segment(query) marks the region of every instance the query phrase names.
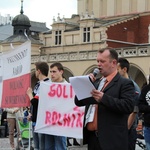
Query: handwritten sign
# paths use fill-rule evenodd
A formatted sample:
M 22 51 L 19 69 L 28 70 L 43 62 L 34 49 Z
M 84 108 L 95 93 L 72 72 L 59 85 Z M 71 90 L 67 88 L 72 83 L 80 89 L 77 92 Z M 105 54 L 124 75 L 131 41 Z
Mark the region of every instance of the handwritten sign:
M 3 66 L 1 71 L 2 77 L 2 82 L 1 84 L 2 90 L 1 107 L 18 107 L 29 106 L 29 100 L 26 94 L 26 91 L 27 89 L 30 85 L 30 73 L 31 55 L 31 45 L 30 41 L 29 41 L 25 43 L 13 50 L 11 50 L 3 54 L 1 59 L 2 65 Z
M 72 87 L 69 83 L 48 83 L 42 82 L 40 85 L 39 104 L 38 111 L 37 122 L 35 130 L 36 132 L 54 135 L 55 135 L 78 138 L 82 138 L 83 121 L 84 111 L 84 107 L 77 107 L 74 103 L 74 98 L 75 94 Z

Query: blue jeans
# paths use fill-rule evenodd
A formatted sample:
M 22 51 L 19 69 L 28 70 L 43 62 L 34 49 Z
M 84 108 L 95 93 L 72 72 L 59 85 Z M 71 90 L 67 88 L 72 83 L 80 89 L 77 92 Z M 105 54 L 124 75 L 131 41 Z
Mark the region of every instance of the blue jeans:
M 63 136 L 58 136 L 45 134 L 45 150 L 67 150 L 67 145 L 66 147 L 67 143 L 67 138 Z
M 144 137 L 146 145 L 146 150 L 150 150 L 150 127 L 144 127 Z
M 34 122 L 32 125 L 33 131 L 32 129 L 33 133 L 33 137 L 34 145 L 34 150 L 45 150 L 45 146 L 44 148 L 45 144 L 44 145 L 45 141 L 45 137 L 44 134 L 34 132 L 35 124 Z

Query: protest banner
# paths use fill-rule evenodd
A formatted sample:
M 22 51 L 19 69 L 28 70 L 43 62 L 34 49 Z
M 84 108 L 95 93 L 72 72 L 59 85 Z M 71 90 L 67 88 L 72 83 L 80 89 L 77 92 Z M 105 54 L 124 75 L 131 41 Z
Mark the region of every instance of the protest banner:
M 29 106 L 30 102 L 26 94 L 26 91 L 27 89 L 30 85 L 30 79 L 31 53 L 31 43 L 32 42 L 28 41 L 14 49 L 4 53 L 1 56 L 0 62 L 2 65 L 2 67 L 0 71 L 2 77 L 1 88 L 2 86 L 1 90 L 2 96 L 0 100 L 0 107 L 4 108 L 7 107 L 18 107 Z
M 75 94 L 72 87 L 70 83 L 49 83 L 41 82 L 40 85 L 38 113 L 37 118 L 36 126 L 35 128 L 35 132 L 43 133 L 47 134 L 71 137 L 82 139 L 83 120 L 84 112 L 84 107 L 77 107 L 74 103 L 74 98 Z

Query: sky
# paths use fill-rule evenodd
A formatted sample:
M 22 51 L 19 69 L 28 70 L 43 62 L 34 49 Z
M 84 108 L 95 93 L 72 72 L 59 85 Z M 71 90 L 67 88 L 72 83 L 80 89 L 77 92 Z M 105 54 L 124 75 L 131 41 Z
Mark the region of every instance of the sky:
M 46 22 L 46 27 L 50 28 L 53 21 L 53 17 L 57 18 L 59 12 L 60 19 L 61 17 L 62 19 L 64 15 L 65 18 L 69 18 L 73 15 L 71 14 L 77 14 L 77 0 L 23 0 L 23 7 L 24 15 L 29 16 L 27 17 L 31 20 L 29 21 Z M 21 0 L 0 0 L 0 12 L 1 16 L 5 16 L 8 14 L 9 14 L 14 17 L 19 14 L 20 14 L 21 6 Z

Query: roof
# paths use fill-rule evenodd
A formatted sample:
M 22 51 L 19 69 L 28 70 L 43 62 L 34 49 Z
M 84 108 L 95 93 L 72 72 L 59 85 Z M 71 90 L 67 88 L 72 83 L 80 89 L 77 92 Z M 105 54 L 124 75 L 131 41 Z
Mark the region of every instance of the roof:
M 31 25 L 30 29 L 31 31 L 42 32 L 49 30 L 50 29 L 46 27 L 46 23 L 44 22 L 45 23 L 41 22 L 38 22 L 30 21 Z
M 101 23 L 102 21 L 102 26 L 104 26 L 108 27 L 116 25 L 121 23 L 126 22 L 130 20 L 135 20 L 133 19 L 139 18 L 139 14 L 131 14 L 124 16 L 120 17 L 108 18 L 110 17 L 106 18 L 98 19 Z
M 0 26 L 0 41 L 2 41 L 13 35 L 13 26 L 10 24 L 6 24 L 8 25 L 4 25 Z M 31 21 L 30 23 L 31 23 L 30 31 L 39 32 L 41 32 L 49 30 L 50 29 L 46 27 L 46 23 L 43 23 Z
M 21 25 L 25 26 L 29 26 L 30 28 L 31 24 L 30 26 L 30 21 L 28 17 L 27 16 L 23 14 L 20 14 L 16 16 L 15 17 L 12 21 L 12 26 L 18 26 L 20 25 L 23 26 Z
M 92 28 L 103 27 L 108 27 L 116 25 L 121 23 L 126 22 L 130 20 L 133 20 L 139 18 L 141 13 L 138 13 L 134 14 L 130 14 L 118 16 L 107 17 L 99 18 L 84 18 L 82 19 L 78 18 L 79 20 L 77 21 L 81 21 L 81 22 L 85 20 L 94 20 L 96 22 L 94 27 Z M 70 21 L 73 21 L 70 19 L 68 19 L 62 22 L 56 22 L 53 24 L 59 23 L 63 23 L 67 25 L 72 26 L 72 28 L 68 29 L 65 30 L 65 32 L 75 31 L 80 30 L 80 24 L 78 24 Z M 43 34 L 50 34 L 52 33 L 50 29 L 49 31 L 43 32 Z
M 13 36 L 13 28 L 11 24 L 6 25 L 0 26 L 0 41 L 2 41 L 7 38 L 11 36 L 12 34 Z
M 9 37 L 1 42 L 2 44 L 9 43 L 17 43 L 18 42 L 23 43 L 27 41 L 28 40 L 26 36 L 24 35 L 13 35 Z M 32 44 L 37 44 L 41 45 L 43 43 L 41 43 L 37 40 L 33 39 L 30 35 L 28 38 L 30 39 Z

